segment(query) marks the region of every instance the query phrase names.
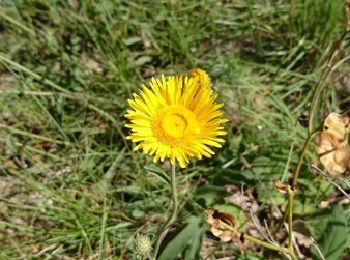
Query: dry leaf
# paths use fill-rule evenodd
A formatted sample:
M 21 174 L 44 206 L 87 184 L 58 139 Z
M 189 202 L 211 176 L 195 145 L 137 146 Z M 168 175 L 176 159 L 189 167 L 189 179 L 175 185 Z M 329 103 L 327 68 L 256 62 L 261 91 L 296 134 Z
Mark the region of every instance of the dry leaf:
M 275 182 L 275 188 L 281 193 L 288 193 L 288 185 L 284 184 L 282 181 L 278 180 L 276 181 Z
M 248 190 L 250 189 L 244 191 L 239 189 L 239 187 L 232 185 L 226 185 L 227 191 L 232 193 L 232 195 L 226 199 L 230 202 L 238 206 L 245 212 L 249 215 L 251 211 L 255 212 L 258 210 L 259 206 L 256 199 L 253 195 L 251 190 Z
M 325 168 L 328 173 L 332 176 L 336 176 L 344 173 L 349 166 L 350 162 L 350 147 L 348 141 L 350 130 L 350 120 L 348 116 L 335 113 L 331 113 L 325 120 L 323 130 L 316 138 L 316 150 L 320 157 L 320 161 Z
M 8 160 L 5 160 L 3 165 L 5 169 L 16 169 L 18 168 L 14 162 L 10 159 L 6 159 Z
M 325 120 L 323 128 L 323 132 L 330 136 L 331 137 L 339 143 L 346 142 L 347 145 L 348 137 L 348 136 L 350 132 L 350 119 L 348 116 L 336 113 L 330 113 Z
M 211 231 L 213 235 L 219 238 L 223 241 L 227 242 L 231 240 L 232 240 L 235 236 L 236 238 L 238 233 L 233 231 L 234 229 L 235 231 L 235 217 L 232 215 L 227 213 L 219 212 L 218 210 L 214 209 L 207 209 L 207 215 L 208 213 L 207 222 L 211 227 Z M 231 228 L 227 227 L 230 226 Z
M 301 245 L 306 248 L 310 248 L 311 247 L 313 243 L 312 239 L 309 239 L 311 238 L 301 233 L 293 231 L 293 234 L 299 246 L 300 245 Z
M 89 57 L 83 56 L 83 57 L 81 61 L 83 65 L 84 63 L 86 70 L 87 74 L 89 75 L 94 73 L 94 72 L 98 74 L 102 74 L 103 72 L 103 68 L 96 58 L 94 57 Z

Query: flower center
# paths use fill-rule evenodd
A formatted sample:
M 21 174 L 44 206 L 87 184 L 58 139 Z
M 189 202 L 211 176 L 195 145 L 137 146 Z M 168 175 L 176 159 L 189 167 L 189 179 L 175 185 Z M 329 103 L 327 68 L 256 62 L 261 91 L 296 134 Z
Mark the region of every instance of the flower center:
M 182 137 L 184 134 L 188 125 L 186 118 L 182 115 L 177 113 L 172 113 L 174 114 L 170 114 L 166 115 L 163 121 L 162 126 L 166 134 L 169 136 L 177 138 L 178 137 Z
M 193 135 L 199 133 L 199 125 L 195 116 L 193 112 L 181 106 L 168 106 L 170 107 L 165 107 L 159 110 L 155 116 L 152 122 L 152 130 L 155 136 L 158 140 L 171 146 L 176 147 L 182 146 L 187 144 L 188 137 L 193 137 Z

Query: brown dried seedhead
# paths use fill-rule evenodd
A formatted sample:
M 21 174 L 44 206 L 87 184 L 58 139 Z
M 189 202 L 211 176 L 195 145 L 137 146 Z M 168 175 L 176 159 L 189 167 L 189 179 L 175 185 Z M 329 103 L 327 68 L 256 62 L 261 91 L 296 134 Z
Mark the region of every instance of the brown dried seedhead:
M 350 165 L 350 148 L 349 144 L 350 124 L 350 118 L 345 115 L 334 113 L 330 113 L 327 117 L 324 122 L 323 131 L 319 133 L 316 139 L 316 150 L 320 157 L 320 162 L 325 168 L 328 173 L 332 176 L 337 176 L 344 173 L 348 169 Z
M 221 212 L 215 209 L 210 208 L 206 210 L 208 215 L 207 218 L 207 222 L 211 227 L 211 231 L 213 235 L 219 238 L 223 241 L 227 242 L 235 238 L 239 237 L 239 233 L 236 230 L 236 224 L 235 217 L 232 215 L 228 213 Z

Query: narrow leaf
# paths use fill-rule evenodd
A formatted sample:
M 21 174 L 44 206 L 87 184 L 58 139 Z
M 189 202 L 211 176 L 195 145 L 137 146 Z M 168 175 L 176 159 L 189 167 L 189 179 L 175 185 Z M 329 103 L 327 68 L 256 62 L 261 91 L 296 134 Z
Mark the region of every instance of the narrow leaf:
M 196 234 L 202 227 L 202 222 L 201 218 L 197 217 L 199 218 L 193 218 L 166 246 L 159 257 L 158 260 L 170 260 L 175 259 L 178 254 L 182 252 L 189 243 L 191 243 Z

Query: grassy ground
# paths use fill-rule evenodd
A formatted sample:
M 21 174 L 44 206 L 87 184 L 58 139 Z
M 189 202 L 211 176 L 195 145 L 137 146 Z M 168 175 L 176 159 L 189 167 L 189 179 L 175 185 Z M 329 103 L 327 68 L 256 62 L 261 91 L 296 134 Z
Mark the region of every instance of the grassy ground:
M 192 163 L 178 175 L 179 197 L 181 208 L 176 225 L 166 241 L 165 250 L 172 248 L 172 256 L 178 254 L 187 259 L 216 259 L 233 256 L 242 259 L 261 259 L 283 257 L 273 252 L 252 245 L 225 243 L 215 240 L 207 231 L 203 209 L 210 207 L 230 207 L 240 201 L 240 222 L 247 222 L 250 234 L 261 237 L 255 225 L 271 232 L 274 238 L 282 244 L 286 242 L 286 232 L 277 228 L 281 220 L 280 213 L 286 209 L 285 195 L 274 192 L 273 180 L 288 180 L 299 158 L 299 152 L 307 135 L 308 112 L 316 84 L 335 43 L 345 29 L 345 20 L 342 0 L 246 1 L 241 0 L 227 1 L 164 1 L 118 1 L 1 0 L 0 6 L 0 259 L 141 259 L 136 243 L 142 235 L 154 241 L 169 212 L 170 189 L 159 176 L 160 169 L 169 170 L 168 164 L 154 166 L 150 157 L 132 150 L 133 145 L 124 139 L 129 130 L 124 128 L 127 99 L 138 90 L 140 83 L 162 74 L 187 73 L 189 69 L 198 66 L 207 70 L 221 101 L 225 102 L 225 112 L 230 121 L 226 126 L 229 133 L 225 146 L 211 159 Z M 346 240 L 349 205 L 330 182 L 312 171 L 310 165 L 319 161 L 311 145 L 303 165 L 294 207 L 295 228 L 308 231 L 304 238 L 312 236 L 326 259 L 333 259 L 349 253 Z M 345 62 L 337 68 L 326 83 L 317 115 L 320 121 L 331 111 L 340 111 L 349 107 L 349 78 L 350 64 Z M 315 245 L 307 246 L 297 241 L 302 254 L 321 260 Z M 254 210 L 258 223 L 252 224 L 250 210 Z M 345 236 L 345 240 L 336 245 L 331 243 Z M 350 52 L 347 48 L 339 57 L 345 57 Z

